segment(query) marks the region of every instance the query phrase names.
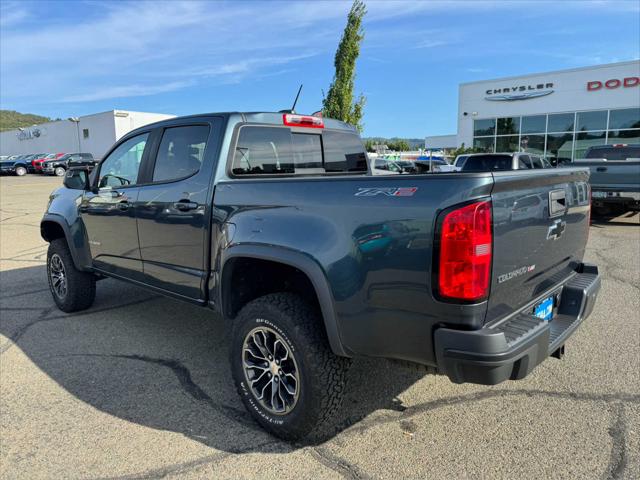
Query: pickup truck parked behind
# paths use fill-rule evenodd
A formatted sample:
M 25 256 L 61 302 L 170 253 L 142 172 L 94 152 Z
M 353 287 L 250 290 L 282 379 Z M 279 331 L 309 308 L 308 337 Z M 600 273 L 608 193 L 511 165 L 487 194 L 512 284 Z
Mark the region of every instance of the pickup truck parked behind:
M 85 167 L 91 170 L 97 163 L 94 159 L 92 153 L 69 153 L 56 158 L 42 162 L 42 169 L 43 173 L 51 175 L 61 176 L 65 175 L 66 170 L 73 166 L 78 167 Z
M 457 170 L 467 172 L 499 171 L 503 171 L 525 169 L 535 169 L 552 168 L 551 164 L 541 157 L 534 154 L 519 152 L 514 153 L 487 153 L 471 154 L 457 157 L 455 164 Z
M 19 176 L 24 176 L 32 170 L 31 160 L 37 156 L 35 155 L 17 155 L 0 162 L 0 173 L 5 174 L 11 174 Z
M 230 366 L 240 397 L 255 420 L 274 435 L 291 440 L 324 431 L 340 405 L 352 356 L 386 357 L 422 364 L 458 383 L 492 384 L 524 377 L 549 355 L 561 356 L 566 340 L 592 311 L 600 283 L 597 267 L 582 263 L 589 227 L 588 170 L 575 168 L 426 175 L 369 175 L 364 147 L 355 129 L 339 121 L 285 113 L 222 113 L 170 119 L 134 130 L 119 140 L 90 175 L 86 169 L 69 169 L 63 187 L 53 192 L 41 225 L 41 236 L 48 242 L 47 273 L 53 300 L 65 313 L 85 309 L 93 303 L 98 278 L 114 277 L 216 311 L 230 326 Z M 543 204 L 535 215 L 510 215 L 515 205 L 536 195 Z
M 590 180 L 593 204 L 600 212 L 605 213 L 613 207 L 620 207 L 624 210 L 640 208 L 640 145 L 616 144 L 591 147 L 585 152 L 585 158 L 576 160 L 577 165 L 587 167 L 591 170 Z

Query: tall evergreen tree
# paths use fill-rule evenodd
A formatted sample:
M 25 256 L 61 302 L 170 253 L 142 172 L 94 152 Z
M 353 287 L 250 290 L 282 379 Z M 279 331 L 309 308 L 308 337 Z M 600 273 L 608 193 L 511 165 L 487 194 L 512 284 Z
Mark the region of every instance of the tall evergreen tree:
M 336 53 L 334 62 L 335 68 L 335 74 L 327 95 L 323 102 L 323 115 L 344 121 L 354 125 L 362 132 L 362 123 L 363 111 L 366 99 L 361 93 L 354 102 L 355 63 L 360 51 L 360 44 L 364 36 L 362 25 L 362 20 L 367 11 L 363 0 L 355 0 L 347 17 L 347 22 Z

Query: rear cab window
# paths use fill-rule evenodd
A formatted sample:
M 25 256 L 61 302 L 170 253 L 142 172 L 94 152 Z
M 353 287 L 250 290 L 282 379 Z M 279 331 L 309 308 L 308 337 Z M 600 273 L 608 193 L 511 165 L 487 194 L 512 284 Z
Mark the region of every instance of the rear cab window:
M 503 171 L 512 170 L 512 166 L 513 160 L 511 155 L 497 155 L 493 154 L 491 155 L 481 155 L 469 156 L 462 169 L 463 172 L 475 172 L 498 171 Z
M 247 125 L 240 128 L 231 168 L 231 173 L 236 176 L 251 175 L 303 175 L 367 173 L 367 157 L 359 136 L 354 132 L 331 130 L 324 130 L 320 132 L 299 132 L 286 127 L 273 126 L 257 126 Z
M 586 152 L 585 158 L 593 159 L 596 158 L 604 158 L 608 160 L 625 160 L 628 158 L 640 158 L 640 146 L 622 146 L 618 147 L 612 146 L 610 147 L 601 147 L 591 148 Z

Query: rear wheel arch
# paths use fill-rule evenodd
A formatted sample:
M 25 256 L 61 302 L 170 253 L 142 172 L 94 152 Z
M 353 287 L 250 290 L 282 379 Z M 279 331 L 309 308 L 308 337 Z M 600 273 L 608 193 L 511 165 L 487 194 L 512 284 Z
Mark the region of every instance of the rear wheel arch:
M 267 294 L 287 291 L 296 293 L 312 304 L 316 304 L 323 321 L 328 340 L 332 350 L 336 355 L 350 357 L 340 338 L 340 334 L 334 307 L 333 299 L 327 279 L 319 265 L 313 260 L 304 254 L 282 248 L 251 245 L 239 245 L 223 252 L 220 280 L 220 304 L 223 315 L 228 318 L 234 318 L 243 306 L 254 299 Z M 241 289 L 246 282 L 239 282 L 242 271 L 257 274 L 261 272 L 274 275 L 276 280 L 282 275 L 291 275 L 287 280 L 295 279 L 297 284 L 294 288 L 282 288 L 281 282 L 276 281 L 266 289 L 258 289 L 244 294 Z M 233 285 L 239 285 L 237 290 Z

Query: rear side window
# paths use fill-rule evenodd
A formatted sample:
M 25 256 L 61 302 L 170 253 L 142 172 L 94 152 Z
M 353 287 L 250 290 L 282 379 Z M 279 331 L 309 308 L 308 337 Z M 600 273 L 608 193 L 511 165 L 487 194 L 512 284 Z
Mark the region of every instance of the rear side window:
M 543 169 L 544 167 L 540 157 L 536 156 L 533 156 L 532 155 L 531 160 L 532 158 L 533 168 L 538 169 Z
M 519 158 L 519 168 L 522 169 L 529 169 L 533 168 L 530 157 L 527 155 L 520 155 Z
M 367 172 L 366 154 L 359 138 L 356 134 L 325 131 L 320 134 L 292 132 L 289 128 L 275 127 L 261 127 L 248 126 L 241 127 L 232 165 L 232 173 L 236 175 L 313 174 L 349 172 Z
M 478 155 L 476 156 L 470 156 L 467 160 L 462 168 L 462 171 L 482 172 L 489 171 L 499 171 L 512 170 L 512 157 L 509 155 Z
M 190 176 L 199 171 L 203 160 L 209 130 L 208 126 L 202 125 L 198 126 L 188 126 L 168 128 L 164 130 L 161 142 L 157 153 L 153 176 L 153 182 L 176 180 Z
M 468 157 L 466 156 L 460 156 L 456 159 L 455 164 L 455 166 L 458 167 L 462 167 L 462 166 Z

